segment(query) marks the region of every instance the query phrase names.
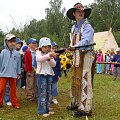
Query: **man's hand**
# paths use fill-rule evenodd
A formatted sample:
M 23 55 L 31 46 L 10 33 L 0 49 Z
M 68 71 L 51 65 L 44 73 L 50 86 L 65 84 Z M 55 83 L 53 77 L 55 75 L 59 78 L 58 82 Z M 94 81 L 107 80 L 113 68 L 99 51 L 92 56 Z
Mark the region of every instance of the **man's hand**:
M 50 54 L 51 59 L 53 56 L 54 58 L 57 57 L 57 53 L 56 53 L 53 51 L 51 51 Z

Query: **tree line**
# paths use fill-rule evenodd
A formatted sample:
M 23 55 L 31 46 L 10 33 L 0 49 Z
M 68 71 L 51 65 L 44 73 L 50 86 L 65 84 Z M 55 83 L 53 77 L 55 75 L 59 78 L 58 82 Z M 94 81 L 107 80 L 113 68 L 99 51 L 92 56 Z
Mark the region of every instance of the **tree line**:
M 18 28 L 18 29 L 13 28 L 10 32 L 14 34 L 18 37 L 22 39 L 22 40 L 26 40 L 27 43 L 28 39 L 32 37 L 37 39 L 38 40 L 42 37 L 46 36 L 51 38 L 51 40 L 57 42 L 61 47 L 65 47 L 69 45 L 69 33 L 71 29 L 71 27 L 74 22 L 74 21 L 69 20 L 66 15 L 66 10 L 65 6 L 64 8 L 62 7 L 63 1 L 61 0 L 51 0 L 49 3 L 49 8 L 46 8 L 45 11 L 46 15 L 45 19 L 44 19 L 37 21 L 36 19 L 32 19 L 29 24 L 30 25 L 24 25 L 23 29 Z M 117 42 L 120 47 L 120 1 L 118 0 L 95 0 L 93 4 L 92 2 L 90 5 L 84 7 L 89 7 L 92 9 L 92 13 L 89 19 L 89 20 L 91 23 L 95 30 L 95 32 L 105 31 L 110 29 L 111 27 Z M 4 32 L 2 31 L 0 31 L 0 48 L 4 47 L 3 46 L 3 42 Z

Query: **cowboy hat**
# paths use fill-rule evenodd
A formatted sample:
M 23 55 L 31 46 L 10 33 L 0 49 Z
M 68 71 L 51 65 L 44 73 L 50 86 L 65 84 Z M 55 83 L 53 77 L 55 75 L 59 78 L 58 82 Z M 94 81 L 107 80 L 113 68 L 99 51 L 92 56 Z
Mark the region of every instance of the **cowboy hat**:
M 84 10 L 84 19 L 89 17 L 91 13 L 91 8 L 87 8 L 83 7 L 84 6 L 80 3 L 78 3 L 74 5 L 72 9 L 71 7 L 67 12 L 67 17 L 72 20 L 76 20 L 74 15 L 72 14 L 77 10 Z

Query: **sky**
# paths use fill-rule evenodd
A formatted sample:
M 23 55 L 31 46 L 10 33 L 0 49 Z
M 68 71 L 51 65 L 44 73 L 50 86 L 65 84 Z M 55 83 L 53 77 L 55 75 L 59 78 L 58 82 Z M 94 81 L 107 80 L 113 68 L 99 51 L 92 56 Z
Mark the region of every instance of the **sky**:
M 18 28 L 22 28 L 25 24 L 29 24 L 29 21 L 33 19 L 34 17 L 37 20 L 45 19 L 46 14 L 45 13 L 45 8 L 48 8 L 49 6 L 49 1 L 51 0 L 0 0 L 0 29 L 5 32 L 9 32 L 13 27 Z M 74 4 L 80 2 L 84 5 L 89 5 L 89 4 L 94 2 L 94 0 L 61 0 L 63 1 L 62 7 L 65 7 L 67 11 L 70 8 L 72 8 Z

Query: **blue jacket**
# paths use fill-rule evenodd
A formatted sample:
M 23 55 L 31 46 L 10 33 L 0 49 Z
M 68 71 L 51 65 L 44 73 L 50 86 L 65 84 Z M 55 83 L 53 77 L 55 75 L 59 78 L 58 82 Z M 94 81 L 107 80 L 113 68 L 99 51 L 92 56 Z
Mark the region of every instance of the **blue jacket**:
M 59 57 L 55 58 L 54 58 L 56 62 L 56 65 L 53 69 L 55 76 L 53 76 L 53 83 L 57 82 L 58 81 L 58 77 L 61 77 L 62 76 L 61 67 L 60 61 Z
M 120 54 L 115 54 L 112 60 L 112 62 L 120 62 Z M 116 64 L 113 65 L 116 67 L 120 67 L 120 65 Z
M 11 52 L 9 49 L 4 39 L 4 48 L 1 52 L 0 57 L 0 77 L 4 77 L 17 78 L 17 75 L 20 74 L 21 74 L 21 68 L 20 70 L 21 65 L 21 61 L 20 57 L 19 52 L 15 50 L 15 47 Z

